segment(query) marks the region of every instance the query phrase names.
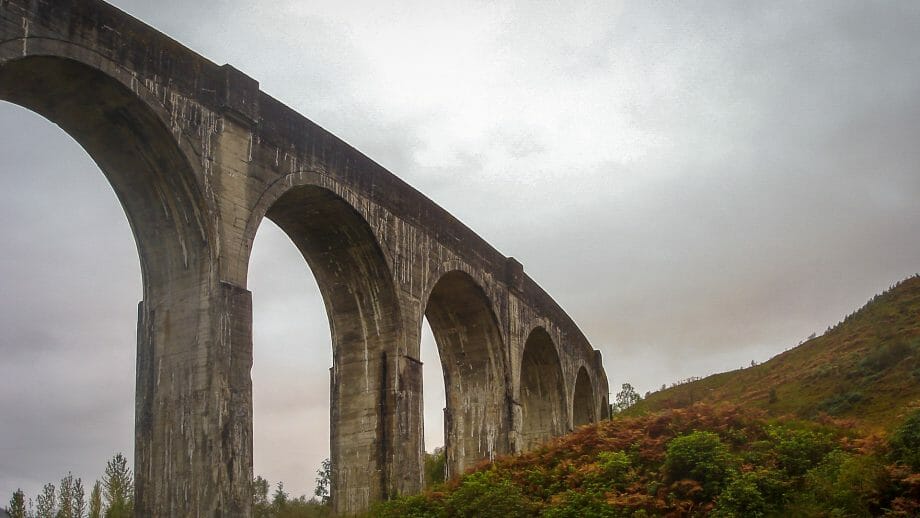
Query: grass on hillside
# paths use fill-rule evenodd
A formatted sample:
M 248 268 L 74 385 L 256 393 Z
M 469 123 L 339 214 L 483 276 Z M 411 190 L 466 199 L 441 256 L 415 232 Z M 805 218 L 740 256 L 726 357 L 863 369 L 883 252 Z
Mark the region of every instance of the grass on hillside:
M 903 281 L 872 300 L 821 336 L 810 340 L 757 366 L 719 374 L 654 393 L 626 412 L 632 415 L 667 408 L 681 408 L 700 402 L 727 402 L 763 409 L 771 416 L 788 415 L 809 419 L 823 414 L 854 419 L 867 429 L 888 429 L 897 424 L 907 410 L 920 405 L 920 275 Z

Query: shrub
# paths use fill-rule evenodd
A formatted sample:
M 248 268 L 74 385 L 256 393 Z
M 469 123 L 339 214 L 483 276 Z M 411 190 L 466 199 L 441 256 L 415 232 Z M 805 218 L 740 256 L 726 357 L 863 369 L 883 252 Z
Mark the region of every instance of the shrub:
M 696 431 L 674 438 L 668 444 L 664 467 L 665 472 L 669 480 L 673 482 L 688 479 L 698 482 L 703 490 L 694 495 L 694 499 L 700 501 L 710 499 L 720 493 L 725 483 L 734 470 L 736 461 L 725 445 L 715 433 L 703 431 Z
M 732 517 L 741 516 L 753 518 L 763 517 L 767 508 L 767 503 L 759 488 L 757 475 L 753 473 L 742 473 L 732 478 L 717 499 L 717 505 L 713 515 L 719 517 Z
M 473 473 L 465 477 L 455 491 L 447 497 L 444 508 L 448 517 L 459 517 L 476 516 L 486 518 L 511 518 L 535 516 L 534 506 L 523 494 L 520 488 L 509 480 L 501 477 L 495 472 L 490 470 Z
M 551 518 L 616 518 L 628 516 L 628 511 L 617 509 L 606 502 L 602 493 L 595 491 L 582 492 L 570 490 L 553 499 L 550 505 L 541 512 L 540 516 Z
M 442 502 L 432 499 L 423 494 L 422 495 L 406 496 L 396 499 L 376 504 L 367 515 L 377 518 L 441 518 L 446 516 Z
M 835 394 L 823 400 L 816 408 L 816 412 L 823 412 L 834 416 L 842 414 L 849 410 L 858 403 L 864 399 L 863 394 L 859 391 L 850 391 L 850 392 Z
M 870 351 L 859 363 L 859 370 L 865 375 L 869 375 L 889 369 L 911 354 L 914 347 L 910 344 L 903 342 L 896 342 L 883 345 Z
M 806 499 L 814 499 L 814 503 L 832 515 L 853 516 L 866 516 L 877 513 L 878 509 L 873 507 L 886 480 L 883 466 L 874 457 L 850 454 L 836 449 L 828 454 L 820 464 L 806 474 Z
M 910 467 L 915 472 L 920 471 L 920 408 L 911 413 L 907 418 L 894 432 L 890 440 L 892 460 Z
M 603 451 L 598 454 L 598 465 L 606 482 L 613 488 L 620 490 L 625 489 L 626 485 L 632 481 L 632 464 L 629 456 L 626 452 L 620 451 Z
M 777 465 L 788 475 L 794 477 L 803 475 L 810 469 L 817 465 L 834 446 L 833 442 L 829 436 L 825 434 L 806 429 L 798 429 L 781 426 L 769 426 L 766 431 L 769 440 L 773 445 L 773 452 Z

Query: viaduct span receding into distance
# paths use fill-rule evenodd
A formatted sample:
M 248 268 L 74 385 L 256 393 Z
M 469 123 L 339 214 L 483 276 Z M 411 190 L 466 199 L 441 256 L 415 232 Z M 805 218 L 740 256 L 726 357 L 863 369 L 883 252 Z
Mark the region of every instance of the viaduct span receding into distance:
M 330 321 L 333 352 L 331 375 L 331 445 L 333 502 L 337 513 L 348 514 L 365 509 L 374 501 L 421 490 L 423 448 L 422 370 L 419 355 L 422 320 L 427 316 L 438 345 L 446 387 L 445 437 L 449 474 L 458 474 L 481 459 L 526 450 L 537 442 L 606 416 L 608 384 L 599 356 L 567 314 L 523 270 L 521 263 L 500 253 L 438 205 L 330 133 L 259 90 L 258 82 L 228 65 L 219 66 L 108 4 L 95 0 L 0 0 L 0 99 L 23 106 L 56 123 L 84 147 L 100 167 L 120 199 L 135 235 L 143 277 L 143 299 L 138 308 L 135 452 L 136 516 L 250 516 L 252 469 L 252 309 L 247 277 L 252 242 L 264 217 L 276 222 L 299 248 L 318 282 Z

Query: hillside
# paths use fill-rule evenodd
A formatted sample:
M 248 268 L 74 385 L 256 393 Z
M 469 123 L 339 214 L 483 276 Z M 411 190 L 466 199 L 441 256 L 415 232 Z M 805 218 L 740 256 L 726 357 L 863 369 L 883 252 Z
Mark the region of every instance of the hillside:
M 823 335 L 808 341 L 757 366 L 719 374 L 654 393 L 626 412 L 631 415 L 668 408 L 682 408 L 697 402 L 729 402 L 749 408 L 764 409 L 770 416 L 789 415 L 810 419 L 825 413 L 836 417 L 851 418 L 867 429 L 888 429 L 898 423 L 905 410 L 920 404 L 920 275 L 903 281 L 877 297 Z
M 420 495 L 404 497 L 379 505 L 367 515 L 380 518 L 527 517 L 603 517 L 700 516 L 739 517 L 793 516 L 918 516 L 920 509 L 920 410 L 887 436 L 865 434 L 844 422 L 823 418 L 820 422 L 766 417 L 763 412 L 734 406 L 697 404 L 687 408 L 650 413 L 637 417 L 622 417 L 581 428 L 525 454 L 501 458 Z

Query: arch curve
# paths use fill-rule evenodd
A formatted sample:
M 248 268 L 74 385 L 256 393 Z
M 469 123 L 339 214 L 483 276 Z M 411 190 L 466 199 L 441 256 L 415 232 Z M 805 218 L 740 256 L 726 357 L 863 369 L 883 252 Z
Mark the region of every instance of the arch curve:
M 597 422 L 594 384 L 586 368 L 582 365 L 578 371 L 572 393 L 572 408 L 573 426 L 576 427 L 592 423 Z
M 0 99 L 26 108 L 55 123 L 83 147 L 98 165 L 114 190 L 129 220 L 138 250 L 144 282 L 144 301 L 153 302 L 157 297 L 155 290 L 190 270 L 203 269 L 208 258 L 213 226 L 206 216 L 208 204 L 199 187 L 193 148 L 181 133 L 171 129 L 167 112 L 144 88 L 126 83 L 117 66 L 74 44 L 39 39 L 34 42 L 26 56 L 0 61 Z M 21 42 L 7 42 L 1 46 L 6 47 Z
M 331 370 L 331 425 L 332 499 L 336 509 L 361 509 L 378 499 L 386 497 L 388 471 L 393 453 L 388 451 L 387 431 L 392 428 L 392 408 L 384 403 L 394 390 L 392 372 L 398 372 L 399 352 L 404 336 L 396 290 L 390 269 L 371 227 L 353 205 L 328 188 L 310 182 L 287 187 L 265 208 L 265 215 L 283 230 L 302 254 L 317 281 L 329 319 L 333 351 L 333 366 Z
M 504 353 L 505 348 L 499 324 L 488 295 L 472 276 L 461 270 L 451 270 L 439 277 L 428 293 L 424 312 L 429 322 L 438 347 L 444 378 L 446 399 L 445 420 L 445 445 L 448 477 L 460 474 L 484 458 L 491 458 L 507 451 L 507 439 L 510 428 L 510 417 L 507 406 L 507 371 Z
M 537 327 L 531 331 L 525 342 L 521 361 L 520 376 L 521 434 L 521 450 L 526 451 L 555 436 L 565 433 L 568 423 L 565 385 L 560 357 L 555 342 L 544 327 Z

